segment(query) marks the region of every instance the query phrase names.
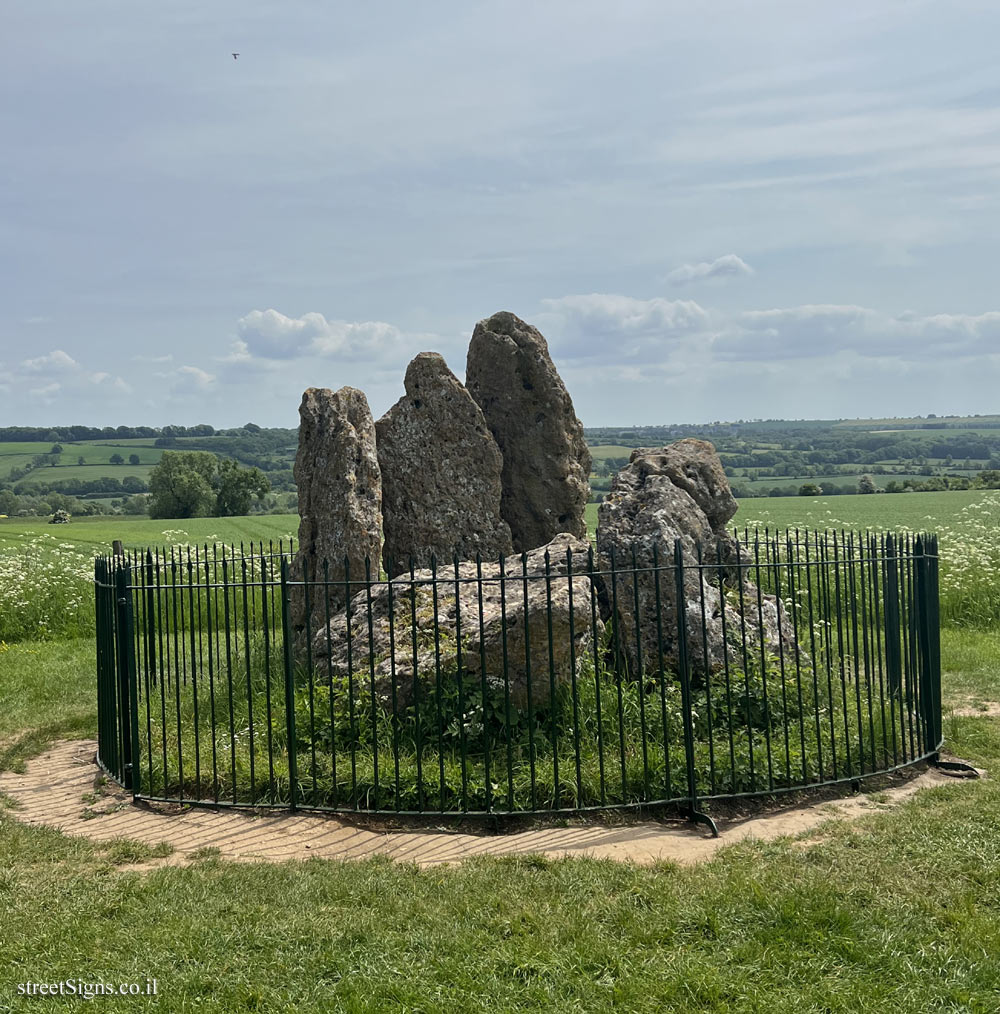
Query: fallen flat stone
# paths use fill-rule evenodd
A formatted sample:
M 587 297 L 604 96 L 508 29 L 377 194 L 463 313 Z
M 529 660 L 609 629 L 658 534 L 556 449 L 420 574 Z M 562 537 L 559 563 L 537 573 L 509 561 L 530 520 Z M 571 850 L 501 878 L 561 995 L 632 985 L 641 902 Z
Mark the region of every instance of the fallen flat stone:
M 504 561 L 503 578 L 500 563 L 464 562 L 435 570 L 423 569 L 372 586 L 370 602 L 364 590 L 314 638 L 312 655 L 318 675 L 344 679 L 352 674 L 362 688 L 373 686 L 383 708 L 408 706 L 415 698 L 436 692 L 439 680 L 451 687 L 460 673 L 484 679 L 494 704 L 505 704 L 508 697 L 513 708 L 544 707 L 550 700 L 552 688 L 568 685 L 593 649 L 595 632 L 599 641 L 604 626 L 596 616 L 591 582 L 586 575 L 589 544 L 563 533 L 546 546 Z

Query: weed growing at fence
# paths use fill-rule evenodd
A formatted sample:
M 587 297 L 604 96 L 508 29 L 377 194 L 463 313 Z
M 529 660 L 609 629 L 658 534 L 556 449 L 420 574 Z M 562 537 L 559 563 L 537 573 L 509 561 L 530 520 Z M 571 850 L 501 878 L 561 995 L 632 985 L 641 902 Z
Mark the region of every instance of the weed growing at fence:
M 74 546 L 48 534 L 40 534 L 19 541 L 0 555 L 0 640 L 11 642 L 26 640 L 46 640 L 92 635 L 94 623 L 93 558 Z
M 804 504 L 793 504 L 800 513 L 793 518 L 787 506 L 781 511 L 770 511 L 751 500 L 741 507 L 739 518 L 751 518 L 762 526 L 776 520 L 780 526 L 795 524 L 798 516 L 805 524 L 837 530 L 862 527 L 904 535 L 929 530 L 938 533 L 940 561 L 940 605 L 942 625 L 987 629 L 996 625 L 1000 616 L 1000 491 L 982 493 L 961 508 L 944 513 L 936 505 L 961 503 L 958 494 L 949 493 L 930 495 L 925 494 L 848 497 L 819 501 L 802 498 Z M 866 510 L 863 526 L 859 517 L 849 512 L 861 500 Z M 918 514 L 914 507 L 925 503 L 935 513 Z M 910 524 L 901 523 L 904 507 Z M 871 504 L 881 509 L 873 515 Z
M 680 800 L 688 794 L 681 686 L 672 672 L 623 679 L 602 662 L 586 659 L 574 684 L 560 687 L 552 704 L 528 710 L 512 707 L 505 696 L 486 692 L 477 676 L 449 671 L 430 683 L 419 684 L 409 703 L 395 711 L 363 677 L 312 678 L 306 666 L 297 665 L 293 691 L 298 805 L 393 811 L 468 811 L 579 808 L 635 804 L 649 799 Z M 701 795 L 752 793 L 843 778 L 890 767 L 913 755 L 919 736 L 903 694 L 886 695 L 878 673 L 855 673 L 848 683 L 818 667 L 815 681 L 772 658 L 765 665 L 716 673 L 695 683 L 691 698 L 696 782 Z M 139 726 L 145 794 L 240 803 L 288 803 L 291 798 L 287 715 L 283 690 L 283 643 L 254 635 L 247 646 L 233 645 L 219 673 L 202 668 L 197 678 L 185 669 L 149 675 L 142 683 Z

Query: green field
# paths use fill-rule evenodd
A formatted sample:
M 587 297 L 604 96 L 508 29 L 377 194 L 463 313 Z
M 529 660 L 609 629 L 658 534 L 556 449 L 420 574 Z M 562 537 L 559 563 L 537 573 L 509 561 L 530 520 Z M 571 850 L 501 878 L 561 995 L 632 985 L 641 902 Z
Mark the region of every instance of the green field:
M 74 549 L 95 555 L 110 551 L 114 539 L 120 539 L 126 548 L 135 549 L 181 543 L 238 543 L 242 541 L 278 540 L 297 535 L 298 515 L 258 515 L 248 517 L 180 519 L 152 519 L 126 516 L 77 518 L 64 525 L 50 525 L 43 519 L 0 519 L 0 554 L 40 535 L 49 536 Z
M 589 446 L 592 459 L 595 462 L 611 457 L 623 458 L 628 459 L 634 448 L 630 446 L 607 444 Z
M 869 472 L 834 473 L 815 476 L 795 477 L 791 476 L 748 479 L 743 475 L 734 475 L 729 479 L 733 485 L 759 491 L 778 487 L 783 489 L 794 488 L 809 483 L 817 485 L 824 482 L 834 483 L 838 488 L 847 487 L 856 488 L 860 475 L 870 474 L 877 487 L 884 487 L 887 482 L 894 481 L 900 484 L 908 480 L 924 482 L 930 477 L 911 472 L 892 474 L 874 474 Z M 967 476 L 974 476 L 976 471 L 957 468 L 948 468 L 948 474 L 959 474 Z
M 981 490 L 944 492 L 820 497 L 783 497 L 743 499 L 732 524 L 777 527 L 852 527 L 935 531 L 957 524 L 965 507 L 982 501 L 990 494 Z M 297 533 L 298 516 L 292 515 L 262 515 L 239 518 L 206 518 L 173 520 L 120 517 L 77 518 L 65 526 L 51 526 L 43 519 L 0 519 L 0 549 L 32 535 L 47 534 L 78 547 L 100 552 L 118 538 L 129 548 L 142 548 L 181 540 L 201 543 L 207 541 L 232 542 L 286 538 Z M 587 504 L 585 516 L 592 537 L 596 529 L 598 504 Z
M 739 501 L 739 508 L 733 523 L 739 526 L 756 525 L 782 528 L 795 527 L 822 528 L 831 527 L 897 529 L 920 531 L 936 531 L 949 528 L 959 522 L 964 508 L 983 501 L 991 492 L 981 490 L 871 495 L 841 495 L 829 497 L 783 497 L 746 499 Z
M 868 431 L 884 431 L 892 426 L 903 430 L 924 430 L 939 431 L 942 424 L 950 427 L 965 424 L 972 428 L 979 424 L 1000 424 L 1000 415 L 982 415 L 980 416 L 946 416 L 930 418 L 891 418 L 848 420 L 838 420 L 830 424 L 834 428 L 860 429 Z
M 162 457 L 162 449 L 153 447 L 153 439 L 141 440 L 107 440 L 74 443 L 63 442 L 59 445 L 63 448 L 56 465 L 45 465 L 33 469 L 13 485 L 14 492 L 27 492 L 33 484 L 50 484 L 62 481 L 89 481 L 107 477 L 119 480 L 132 477 L 147 483 L 152 468 Z M 6 480 L 12 469 L 21 469 L 30 466 L 35 457 L 49 453 L 52 443 L 0 442 L 0 481 Z M 109 458 L 118 453 L 125 459 L 126 464 L 112 465 Z M 129 457 L 134 454 L 141 460 L 138 465 L 127 464 Z
M 102 466 L 94 464 L 80 466 L 75 464 L 65 466 L 45 467 L 32 470 L 28 475 L 14 485 L 15 491 L 20 492 L 30 487 L 32 483 L 51 483 L 64 480 L 78 480 L 89 481 L 107 477 L 122 480 L 129 476 L 147 482 L 153 465 L 107 465 Z
M 820 528 L 835 527 L 895 529 L 935 531 L 952 527 L 961 520 L 963 510 L 971 504 L 978 504 L 990 495 L 988 491 L 968 490 L 943 492 L 870 495 L 840 495 L 828 497 L 782 497 L 742 499 L 732 524 L 739 527 L 760 525 L 775 528 Z M 587 504 L 585 517 L 592 537 L 596 529 L 598 504 Z
M 127 461 L 131 454 L 138 455 L 142 464 L 156 464 L 163 452 L 161 448 L 153 447 L 153 439 L 143 441 L 113 440 L 72 443 L 61 443 L 62 450 L 57 467 L 76 466 L 79 458 L 83 456 L 85 465 L 108 465 L 111 456 L 118 452 Z M 49 454 L 52 443 L 0 442 L 0 470 L 15 466 L 17 459 L 29 463 L 36 455 Z

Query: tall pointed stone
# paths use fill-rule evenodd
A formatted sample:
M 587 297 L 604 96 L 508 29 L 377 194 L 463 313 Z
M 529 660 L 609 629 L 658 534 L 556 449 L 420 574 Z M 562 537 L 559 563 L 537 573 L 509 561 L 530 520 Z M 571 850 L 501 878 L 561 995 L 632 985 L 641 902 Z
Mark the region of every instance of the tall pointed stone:
M 324 563 L 328 567 L 330 611 L 340 608 L 346 600 L 345 558 L 349 563 L 351 581 L 365 580 L 365 558 L 369 557 L 374 577 L 378 575 L 381 546 L 382 506 L 381 478 L 375 443 L 375 425 L 364 393 L 348 386 L 337 391 L 314 388 L 305 390 L 300 407 L 299 447 L 294 467 L 299 506 L 299 551 L 296 562 L 297 578 L 306 570 L 311 581 L 324 581 Z M 318 589 L 310 588 L 312 631 L 324 624 L 327 604 Z M 295 588 L 292 613 L 293 627 L 300 631 L 305 625 L 305 596 Z
M 384 544 L 383 553 L 384 568 L 393 577 L 408 569 L 411 555 L 416 568 L 429 566 L 432 554 L 445 574 L 456 552 L 462 560 L 472 560 L 478 551 L 486 561 L 511 552 L 510 529 L 500 515 L 502 458 L 479 407 L 437 353 L 427 352 L 417 355 L 407 368 L 404 385 L 406 393 L 376 424 L 377 450 L 383 485 Z
M 584 512 L 588 498 L 591 457 L 571 399 L 549 355 L 546 340 L 539 331 L 510 312 L 503 311 L 477 323 L 468 351 L 466 386 L 481 410 L 503 457 L 501 514 L 510 527 L 515 551 L 527 551 L 550 542 L 559 533 L 566 532 L 583 539 L 587 534 Z

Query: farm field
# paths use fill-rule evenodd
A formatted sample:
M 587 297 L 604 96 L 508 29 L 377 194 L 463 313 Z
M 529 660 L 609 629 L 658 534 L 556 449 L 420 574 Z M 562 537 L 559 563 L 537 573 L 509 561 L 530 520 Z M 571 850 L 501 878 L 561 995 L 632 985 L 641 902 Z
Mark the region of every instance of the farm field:
M 1000 495 L 980 490 L 923 493 L 851 495 L 840 495 L 828 497 L 787 497 L 741 499 L 733 524 L 738 527 L 751 526 L 786 528 L 802 527 L 823 529 L 829 527 L 897 529 L 933 532 L 952 527 L 961 520 L 963 510 L 972 504 L 978 504 L 993 496 L 1000 499 Z M 585 517 L 592 538 L 596 530 L 598 504 L 587 504 Z
M 15 491 L 19 491 L 36 483 L 51 483 L 64 480 L 77 480 L 88 481 L 108 477 L 121 481 L 127 477 L 134 477 L 147 483 L 153 464 L 129 465 L 91 464 L 79 465 L 74 463 L 66 465 L 48 466 L 32 470 L 21 480 L 14 484 Z
M 138 454 L 141 464 L 155 464 L 163 453 L 162 449 L 153 446 L 154 440 L 130 440 L 107 440 L 72 443 L 66 442 L 60 443 L 62 450 L 57 468 L 76 466 L 79 458 L 83 457 L 85 465 L 100 465 L 118 469 L 122 466 L 110 466 L 109 457 L 118 452 L 127 460 L 131 454 Z M 0 470 L 29 463 L 35 456 L 49 453 L 52 443 L 26 442 L 0 442 Z
M 627 459 L 634 448 L 630 446 L 611 444 L 590 445 L 589 449 L 593 460 L 595 462 L 611 457 L 623 457 Z
M 45 519 L 0 519 L 0 553 L 39 536 L 50 537 L 79 551 L 85 551 L 95 555 L 110 551 L 113 540 L 120 539 L 128 550 L 181 543 L 260 541 L 286 539 L 297 534 L 298 515 L 257 515 L 248 517 L 180 519 L 156 519 L 122 516 L 77 518 L 67 524 L 57 526 L 48 524 Z
M 904 529 L 914 531 L 937 531 L 950 528 L 960 521 L 964 508 L 998 495 L 982 490 L 894 494 L 841 495 L 829 497 L 783 497 L 742 499 L 733 523 L 739 526 L 752 525 L 776 527 Z
M 914 472 L 903 472 L 888 474 L 873 473 L 870 469 L 867 473 L 842 472 L 811 476 L 798 476 L 766 477 L 755 479 L 748 479 L 745 475 L 732 475 L 729 480 L 735 485 L 757 491 L 778 487 L 784 490 L 790 487 L 794 488 L 805 483 L 819 484 L 825 482 L 830 482 L 842 487 L 856 488 L 860 474 L 871 474 L 876 486 L 883 487 L 887 482 L 894 481 L 901 484 L 908 480 L 923 482 L 930 477 Z M 948 468 L 946 474 L 973 477 L 977 474 L 976 469 Z

